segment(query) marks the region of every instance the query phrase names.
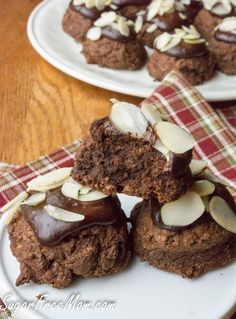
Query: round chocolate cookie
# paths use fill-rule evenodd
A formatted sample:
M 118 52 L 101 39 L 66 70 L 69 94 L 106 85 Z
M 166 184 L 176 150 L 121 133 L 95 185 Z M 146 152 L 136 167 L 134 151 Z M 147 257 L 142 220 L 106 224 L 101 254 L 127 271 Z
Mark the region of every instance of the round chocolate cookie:
M 66 196 L 74 196 L 73 190 L 79 185 L 70 181 L 64 187 L 51 190 L 45 193 L 45 198 L 35 206 L 34 197 L 42 196 L 42 193 L 31 193 L 29 199 L 22 204 L 18 213 L 11 221 L 8 226 L 8 231 L 11 244 L 11 249 L 20 264 L 20 274 L 16 282 L 17 286 L 31 282 L 48 284 L 56 288 L 63 288 L 70 284 L 74 277 L 99 277 L 118 272 L 127 267 L 131 257 L 126 218 L 117 197 L 106 196 L 92 200 L 93 194 L 99 193 L 91 191 L 85 194 L 89 189 L 83 188 L 84 195 L 79 195 L 79 200 L 74 199 Z
M 191 278 L 197 277 L 208 271 L 224 266 L 236 259 L 236 235 L 224 229 L 218 225 L 210 218 L 203 218 L 189 228 L 178 231 L 173 231 L 161 228 L 154 224 L 151 214 L 150 202 L 145 201 L 136 205 L 132 213 L 132 236 L 134 252 L 140 257 L 141 261 L 145 261 L 157 268 L 176 273 L 184 277 Z
M 209 41 L 209 48 L 215 56 L 218 69 L 224 73 L 230 75 L 235 75 L 236 73 L 236 17 L 225 18 L 219 25 L 218 24 L 214 33 L 211 37 Z
M 212 78 L 215 68 L 215 61 L 214 57 L 208 49 L 205 41 L 194 27 L 190 26 L 189 28 L 183 27 L 180 29 L 176 29 L 174 34 L 164 33 L 156 38 L 154 45 L 155 45 L 154 51 L 149 59 L 147 66 L 150 75 L 156 80 L 161 81 L 172 70 L 179 72 L 188 80 L 190 84 L 195 85 L 201 84 L 203 82 Z
M 146 52 L 142 43 L 138 40 L 133 27 L 133 22 L 128 20 L 112 11 L 103 13 L 99 19 L 95 21 L 93 26 L 87 33 L 85 41 L 83 41 L 83 53 L 88 64 L 96 64 L 100 66 L 115 69 L 120 69 L 135 70 L 140 68 L 146 60 Z
M 92 25 L 94 20 L 95 20 L 100 16 L 100 12 L 96 7 L 89 9 L 84 5 L 74 5 L 72 0 L 63 17 L 62 25 L 64 32 L 68 33 L 69 35 L 75 39 L 75 40 L 80 41 L 84 39 L 89 29 Z

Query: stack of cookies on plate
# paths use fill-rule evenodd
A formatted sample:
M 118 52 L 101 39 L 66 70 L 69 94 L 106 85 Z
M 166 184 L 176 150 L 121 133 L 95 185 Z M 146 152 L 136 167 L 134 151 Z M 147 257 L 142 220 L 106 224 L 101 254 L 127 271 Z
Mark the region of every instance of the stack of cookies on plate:
M 236 74 L 236 41 L 235 37 L 236 5 L 235 0 L 123 0 L 72 0 L 63 18 L 62 26 L 65 32 L 81 43 L 83 47 L 82 51 L 88 63 L 114 69 L 138 70 L 147 62 L 147 70 L 152 77 L 157 80 L 162 80 L 166 74 L 173 70 L 181 72 L 191 84 L 196 85 L 212 78 L 216 68 L 227 74 Z M 151 55 L 147 57 L 147 47 L 152 49 Z
M 168 122 L 164 116 L 160 114 L 154 106 L 144 104 L 140 107 L 113 99 L 111 111 L 108 117 L 97 120 L 91 126 L 90 135 L 82 140 L 76 155 L 74 168 L 61 168 L 42 176 L 38 176 L 27 184 L 28 189 L 1 209 L 8 213 L 9 218 L 7 222 L 12 252 L 21 264 L 21 273 L 17 280 L 17 286 L 31 282 L 46 283 L 58 288 L 64 288 L 76 277 L 104 276 L 122 271 L 127 267 L 133 254 L 138 255 L 142 261 L 146 261 L 157 268 L 177 273 L 185 277 L 192 278 L 227 264 L 236 259 L 236 205 L 228 189 L 206 173 L 207 162 L 192 159 L 193 138 L 187 131 L 175 124 Z M 140 197 L 140 202 L 134 207 L 130 218 L 125 217 L 117 193 Z M 132 223 L 131 234 L 127 228 L 127 222 Z

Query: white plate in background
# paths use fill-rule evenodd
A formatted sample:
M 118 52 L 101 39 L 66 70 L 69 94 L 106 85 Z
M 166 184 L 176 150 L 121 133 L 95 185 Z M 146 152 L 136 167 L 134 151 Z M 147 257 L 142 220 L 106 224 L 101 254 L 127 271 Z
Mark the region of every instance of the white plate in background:
M 64 72 L 78 79 L 96 86 L 113 91 L 141 97 L 148 97 L 158 85 L 149 75 L 145 66 L 139 71 L 113 70 L 105 68 L 101 68 L 95 65 L 87 65 L 81 51 L 81 45 L 75 42 L 70 36 L 63 32 L 61 24 L 63 15 L 67 7 L 70 0 L 44 0 L 37 6 L 31 14 L 29 19 L 27 28 L 29 40 L 36 51 L 46 60 L 55 67 Z M 236 99 L 236 76 L 228 76 L 221 73 L 217 72 L 213 79 L 201 85 L 197 86 L 198 89 L 208 101 L 212 101 L 231 100 Z

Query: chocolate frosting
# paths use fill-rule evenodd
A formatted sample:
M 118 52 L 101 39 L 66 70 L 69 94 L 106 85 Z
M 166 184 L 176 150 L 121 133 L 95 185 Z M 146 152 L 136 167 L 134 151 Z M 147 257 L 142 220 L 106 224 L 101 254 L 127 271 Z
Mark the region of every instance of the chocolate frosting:
M 88 9 L 85 5 L 79 5 L 75 6 L 71 0 L 70 6 L 73 10 L 79 13 L 83 16 L 89 19 L 94 21 L 98 19 L 100 16 L 102 11 L 98 10 L 96 7 Z M 104 9 L 103 11 L 105 11 Z
M 115 29 L 110 26 L 107 26 L 102 28 L 102 35 L 114 41 L 123 42 L 123 43 L 131 41 L 135 39 L 136 37 L 136 36 L 135 32 L 131 29 L 130 31 L 130 35 L 127 37 L 122 35 L 119 31 Z
M 215 39 L 219 41 L 222 41 L 227 43 L 236 44 L 236 34 L 234 34 L 229 32 L 225 32 L 218 30 L 216 30 L 214 34 Z
M 186 7 L 186 12 L 189 17 L 193 19 L 202 8 L 203 6 L 202 2 L 198 0 L 192 0 L 189 5 L 184 6 Z
M 144 201 L 144 205 L 149 205 L 151 213 L 152 220 L 154 224 L 155 225 L 160 228 L 175 232 L 190 228 L 194 225 L 210 221 L 212 219 L 209 213 L 205 212 L 202 216 L 193 223 L 189 225 L 185 226 L 169 226 L 164 224 L 161 217 L 161 206 L 157 200 L 158 199 L 152 198 Z M 236 216 L 236 204 L 232 196 L 225 186 L 220 183 L 213 182 L 211 182 L 215 184 L 215 190 L 210 196 L 209 194 L 209 199 L 210 199 L 214 196 L 218 196 L 224 199 L 231 208 L 235 214 Z M 194 179 L 197 180 L 201 180 L 199 179 Z
M 170 161 L 167 161 L 163 171 L 170 172 L 174 176 L 179 176 L 184 173 L 189 169 L 189 164 L 191 160 L 192 156 L 192 149 L 182 154 L 176 154 L 170 151 Z M 90 133 L 94 141 L 98 142 L 102 142 L 104 136 L 119 136 L 123 133 L 114 126 L 108 117 L 103 118 L 93 122 L 90 128 Z M 157 138 L 157 136 L 152 127 L 149 125 L 145 133 L 142 138 L 143 141 L 154 145 Z
M 201 56 L 207 53 L 208 49 L 207 48 L 206 43 L 199 43 L 191 44 L 187 43 L 182 40 L 178 45 L 164 52 L 166 54 L 173 57 L 178 58 L 188 58 Z
M 135 5 L 139 6 L 140 5 L 148 5 L 150 2 L 150 0 L 114 0 L 111 2 L 115 5 L 120 6 Z
M 47 192 L 45 201 L 36 206 L 21 205 L 21 210 L 25 219 L 33 231 L 36 237 L 41 244 L 45 246 L 52 246 L 59 243 L 68 236 L 76 236 L 83 229 L 95 225 L 110 225 L 120 221 L 124 218 L 124 214 L 122 210 L 118 197 L 114 197 L 110 196 L 99 200 L 94 201 L 84 202 L 65 197 L 61 192 L 61 187 Z M 52 217 L 45 211 L 44 207 L 49 204 L 76 213 L 84 214 L 85 218 L 83 221 L 77 222 L 66 222 L 58 220 Z
M 151 22 L 155 24 L 157 27 L 159 29 L 163 31 L 170 32 L 174 30 L 175 29 L 187 24 L 187 21 L 182 19 L 178 11 L 174 11 L 166 15 L 160 16 L 158 15 L 152 19 Z

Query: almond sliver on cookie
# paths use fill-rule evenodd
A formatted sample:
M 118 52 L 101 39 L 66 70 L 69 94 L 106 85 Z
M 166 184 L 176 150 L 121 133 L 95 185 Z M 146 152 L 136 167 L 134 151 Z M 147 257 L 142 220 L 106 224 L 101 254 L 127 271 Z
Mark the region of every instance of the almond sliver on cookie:
M 72 167 L 65 167 L 50 172 L 44 175 L 41 175 L 30 181 L 27 185 L 30 190 L 41 191 L 45 192 L 46 191 L 52 189 L 54 189 L 62 185 L 66 179 L 70 177 L 70 172 L 71 174 Z
M 236 214 L 227 203 L 224 199 L 218 196 L 213 196 L 211 200 L 210 199 L 209 207 L 210 213 L 215 222 L 228 231 L 233 232 L 231 233 L 236 233 Z
M 202 160 L 192 159 L 189 166 L 190 166 L 190 169 L 193 176 L 196 176 L 204 172 L 204 171 L 207 167 L 208 166 L 206 161 Z
M 185 153 L 186 152 L 193 148 L 194 142 L 195 144 L 193 137 L 186 131 L 177 125 L 172 123 L 166 122 L 162 121 L 164 122 L 159 122 L 154 126 L 157 134 L 162 142 L 168 149 L 174 153 L 179 154 Z
M 204 204 L 201 198 L 198 194 L 194 192 L 189 191 L 175 201 L 165 204 L 161 208 L 161 217 L 164 224 L 168 226 L 186 226 L 191 224 L 203 215 L 205 208 Z
M 136 135 L 140 137 L 144 134 L 148 126 L 148 123 L 146 119 L 139 108 L 132 104 L 124 102 L 113 103 L 111 110 L 109 118 L 116 128 L 125 133 L 130 133 Z
M 85 216 L 81 214 L 72 212 L 52 205 L 46 205 L 44 208 L 47 213 L 48 214 L 52 217 L 58 220 L 66 222 L 79 222 L 85 219 Z

